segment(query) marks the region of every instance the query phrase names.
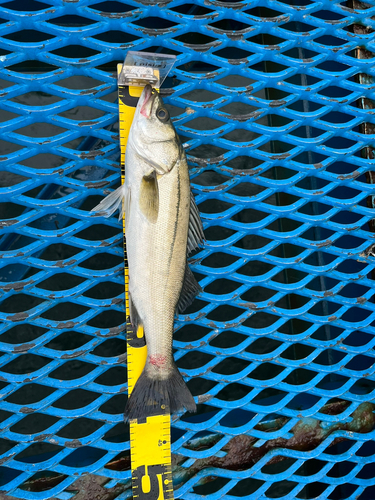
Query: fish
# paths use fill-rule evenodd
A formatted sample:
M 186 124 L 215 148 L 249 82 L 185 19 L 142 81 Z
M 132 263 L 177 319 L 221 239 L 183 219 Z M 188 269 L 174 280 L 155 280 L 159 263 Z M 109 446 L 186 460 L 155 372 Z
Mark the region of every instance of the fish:
M 109 214 L 120 208 L 120 217 L 125 211 L 125 232 L 129 279 L 129 300 L 130 320 L 135 332 L 142 325 L 147 346 L 147 358 L 145 366 L 128 399 L 124 414 L 125 420 L 144 418 L 157 414 L 180 412 L 184 409 L 190 412 L 196 411 L 196 404 L 173 358 L 172 345 L 175 315 L 184 311 L 202 290 L 188 265 L 187 258 L 190 253 L 204 243 L 204 232 L 198 208 L 191 190 L 188 165 L 185 152 L 161 96 L 151 85 L 146 85 L 139 99 L 128 138 L 125 159 L 125 182 L 92 210 L 105 210 Z

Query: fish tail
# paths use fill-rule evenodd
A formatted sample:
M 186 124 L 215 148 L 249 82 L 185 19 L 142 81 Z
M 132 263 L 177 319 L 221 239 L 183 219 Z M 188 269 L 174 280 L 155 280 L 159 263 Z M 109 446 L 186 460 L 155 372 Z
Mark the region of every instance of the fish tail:
M 124 415 L 125 420 L 144 418 L 169 412 L 172 413 L 185 409 L 191 412 L 196 412 L 196 405 L 192 395 L 174 362 L 167 377 L 155 377 L 151 376 L 152 370 L 148 370 L 147 364 L 135 385 L 126 405 Z

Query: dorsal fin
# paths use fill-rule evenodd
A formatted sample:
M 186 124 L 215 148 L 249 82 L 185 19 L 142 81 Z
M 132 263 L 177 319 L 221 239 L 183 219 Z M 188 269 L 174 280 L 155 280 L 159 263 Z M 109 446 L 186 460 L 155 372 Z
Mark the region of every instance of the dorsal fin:
M 194 196 L 192 192 L 190 192 L 190 211 L 189 226 L 187 248 L 187 254 L 191 253 L 194 250 L 201 244 L 205 241 L 202 223 L 200 217 L 199 211 L 195 201 Z
M 184 280 L 179 300 L 176 309 L 176 311 L 178 314 L 184 311 L 193 301 L 197 294 L 201 292 L 202 290 L 200 286 L 196 280 L 186 260 Z

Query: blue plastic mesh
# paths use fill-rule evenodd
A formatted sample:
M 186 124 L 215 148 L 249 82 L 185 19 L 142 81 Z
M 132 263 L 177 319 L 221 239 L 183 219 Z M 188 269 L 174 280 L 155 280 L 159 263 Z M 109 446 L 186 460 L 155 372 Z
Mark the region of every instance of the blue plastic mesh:
M 208 244 L 192 258 L 192 267 L 205 291 L 176 323 L 175 358 L 193 393 L 200 396 L 199 414 L 172 420 L 176 498 L 304 498 L 373 500 L 375 496 L 374 446 L 374 260 L 373 189 L 375 3 L 299 0 L 238 2 L 209 0 L 152 2 L 77 0 L 0 0 L 1 127 L 0 228 L 0 387 L 1 391 L 0 490 L 15 497 L 28 499 L 73 498 L 79 487 L 68 487 L 82 474 L 91 473 L 111 480 L 101 489 L 117 498 L 130 498 L 128 429 L 121 421 L 127 393 L 124 329 L 122 230 L 118 220 L 93 217 L 89 210 L 120 181 L 115 70 L 129 49 L 177 54 L 177 64 L 165 86 L 170 89 L 166 98 L 188 154 L 193 187 L 203 220 Z

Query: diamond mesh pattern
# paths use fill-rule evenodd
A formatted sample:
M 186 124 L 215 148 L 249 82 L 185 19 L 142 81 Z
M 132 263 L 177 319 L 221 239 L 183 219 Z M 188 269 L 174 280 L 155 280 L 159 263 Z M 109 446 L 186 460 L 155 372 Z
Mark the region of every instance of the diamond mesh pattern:
M 150 2 L 78 0 L 0 1 L 1 120 L 0 239 L 0 383 L 1 391 L 0 490 L 22 499 L 72 498 L 78 489 L 71 484 L 84 472 L 110 479 L 101 490 L 120 498 L 130 498 L 128 429 L 121 421 L 127 392 L 125 362 L 122 230 L 115 217 L 108 220 L 90 215 L 90 209 L 120 182 L 115 70 L 129 49 L 177 54 L 177 65 L 166 83 L 168 104 L 188 154 L 193 187 L 204 223 L 207 245 L 190 259 L 204 292 L 176 322 L 175 359 L 200 403 L 197 415 L 173 419 L 172 428 L 176 496 L 187 499 L 228 497 L 354 499 L 375 499 L 374 451 L 374 366 L 373 233 L 374 51 L 375 7 L 372 2 L 256 0 L 252 3 L 210 0 Z

